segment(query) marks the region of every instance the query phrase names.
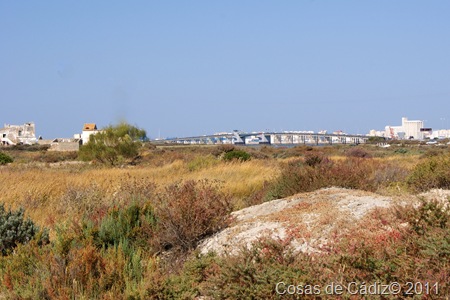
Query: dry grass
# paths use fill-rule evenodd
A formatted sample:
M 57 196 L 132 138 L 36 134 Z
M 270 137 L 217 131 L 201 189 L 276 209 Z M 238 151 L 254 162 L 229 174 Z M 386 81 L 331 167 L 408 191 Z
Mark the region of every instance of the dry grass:
M 189 170 L 188 163 L 181 160 L 177 160 L 171 163 L 156 167 L 108 168 L 95 168 L 84 165 L 62 165 L 58 167 L 47 167 L 35 164 L 21 165 L 11 165 L 0 169 L 0 178 L 2 183 L 0 187 L 0 201 L 15 208 L 20 206 L 24 207 L 31 218 L 41 225 L 50 225 L 71 217 L 79 216 L 82 209 L 86 209 L 86 205 L 103 205 L 110 206 L 116 195 L 122 192 L 133 192 L 137 189 L 141 190 L 154 183 L 160 188 L 178 181 L 206 179 L 219 182 L 223 189 L 235 199 L 240 199 L 249 195 L 263 186 L 264 181 L 278 175 L 278 168 L 275 161 L 254 160 L 242 163 L 227 163 L 220 161 L 213 165 L 194 171 Z M 86 191 L 84 195 L 70 196 L 80 202 L 64 201 L 69 193 L 73 194 L 73 190 Z M 80 203 L 82 201 L 102 202 L 104 203 Z M 65 209 L 66 205 L 72 205 L 74 209 Z
M 212 154 L 218 151 L 215 146 L 203 148 L 179 148 L 155 149 L 147 151 L 143 154 L 143 161 L 139 166 L 119 168 L 106 168 L 70 161 L 71 156 L 63 156 L 59 159 L 50 159 L 45 152 L 13 152 L 17 162 L 10 165 L 0 167 L 0 201 L 13 208 L 24 207 L 28 215 L 39 224 L 50 227 L 63 221 L 78 218 L 84 213 L 88 212 L 94 214 L 99 207 L 107 208 L 135 195 L 147 197 L 152 189 L 152 182 L 160 189 L 177 181 L 209 179 L 218 182 L 225 192 L 232 196 L 234 209 L 240 209 L 253 203 L 247 199 L 262 189 L 265 182 L 273 182 L 280 175 L 282 166 L 300 156 L 310 153 L 321 153 L 325 151 L 331 161 L 343 161 L 347 159 L 340 149 L 324 148 L 310 150 L 304 147 L 289 149 L 269 149 L 268 155 L 278 157 L 277 152 L 296 155 L 282 155 L 278 158 L 256 159 L 245 162 L 224 162 Z M 387 162 L 395 166 L 401 165 L 407 170 L 412 170 L 420 160 L 418 155 L 395 155 L 383 157 L 374 157 L 372 167 L 377 168 Z M 404 193 L 402 187 L 387 184 L 385 190 L 377 192 L 384 194 Z M 268 149 L 263 149 L 254 152 L 266 153 Z

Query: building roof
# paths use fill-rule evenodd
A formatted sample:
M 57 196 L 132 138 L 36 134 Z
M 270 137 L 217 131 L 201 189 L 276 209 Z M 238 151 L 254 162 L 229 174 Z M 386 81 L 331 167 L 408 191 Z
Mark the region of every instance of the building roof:
M 85 123 L 83 127 L 83 131 L 92 131 L 97 130 L 97 127 L 95 123 Z

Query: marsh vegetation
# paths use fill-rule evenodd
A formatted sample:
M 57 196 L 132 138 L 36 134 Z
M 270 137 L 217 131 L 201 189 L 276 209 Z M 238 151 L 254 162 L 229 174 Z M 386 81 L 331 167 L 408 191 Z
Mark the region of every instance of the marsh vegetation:
M 3 157 L 11 157 L 0 168 L 0 200 L 6 212 L 21 211 L 36 231 L 27 240 L 20 240 L 1 254 L 0 261 L 0 295 L 9 299 L 190 299 L 200 296 L 209 296 L 213 299 L 242 299 L 277 298 L 274 287 L 278 281 L 325 285 L 331 282 L 414 281 L 438 282 L 441 295 L 449 294 L 450 213 L 448 203 L 424 200 L 417 206 L 417 194 L 435 188 L 450 189 L 450 148 L 419 145 L 400 145 L 382 149 L 374 145 L 354 146 L 274 148 L 268 146 L 252 148 L 228 146 L 154 146 L 143 142 L 131 161 L 115 160 L 113 164 L 79 160 L 77 153 L 57 153 L 39 149 L 35 151 L 25 149 L 2 149 Z M 399 196 L 411 200 L 410 204 L 381 210 L 360 220 L 349 233 L 334 239 L 332 247 L 323 253 L 293 255 L 288 241 L 260 239 L 250 249 L 241 249 L 238 255 L 224 257 L 216 254 L 200 255 L 195 248 L 201 240 L 228 226 L 230 212 L 267 201 L 332 186 L 363 190 L 387 196 Z M 393 228 L 389 234 L 378 230 L 383 227 Z

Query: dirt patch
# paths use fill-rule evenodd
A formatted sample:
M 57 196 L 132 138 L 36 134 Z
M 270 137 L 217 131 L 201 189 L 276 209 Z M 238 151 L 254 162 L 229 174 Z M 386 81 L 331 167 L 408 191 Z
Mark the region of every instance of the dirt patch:
M 310 252 L 316 252 L 326 245 L 329 236 L 346 230 L 355 222 L 374 209 L 388 207 L 399 200 L 363 191 L 331 187 L 319 190 L 314 192 L 298 194 L 285 199 L 276 200 L 243 209 L 232 213 L 234 220 L 230 227 L 203 241 L 198 247 L 203 254 L 214 251 L 220 254 L 227 253 L 236 254 L 243 247 L 248 247 L 259 238 L 266 237 L 284 240 L 289 239 L 295 251 Z

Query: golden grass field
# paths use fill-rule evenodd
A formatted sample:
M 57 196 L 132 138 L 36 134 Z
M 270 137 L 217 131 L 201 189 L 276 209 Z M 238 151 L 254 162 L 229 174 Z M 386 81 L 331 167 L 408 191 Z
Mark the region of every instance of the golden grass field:
M 53 164 L 37 164 L 33 163 L 5 166 L 0 168 L 1 183 L 0 188 L 1 201 L 12 208 L 24 207 L 28 215 L 39 224 L 47 226 L 54 222 L 58 223 L 69 217 L 74 217 L 81 212 L 82 203 L 80 203 L 80 211 L 72 210 L 73 215 L 67 214 L 65 209 L 61 208 L 64 196 L 69 191 L 77 190 L 84 191 L 94 188 L 100 195 L 96 198 L 100 201 L 106 201 L 122 191 L 137 188 L 154 183 L 160 188 L 179 181 L 205 179 L 218 182 L 224 190 L 236 199 L 236 210 L 241 205 L 238 199 L 242 199 L 262 187 L 265 180 L 273 179 L 279 172 L 277 163 L 272 160 L 253 160 L 241 163 L 225 162 L 217 160 L 213 163 L 197 168 L 192 168 L 192 164 L 179 160 L 160 166 L 142 166 L 118 168 L 92 167 L 84 163 L 76 164 L 57 163 Z

